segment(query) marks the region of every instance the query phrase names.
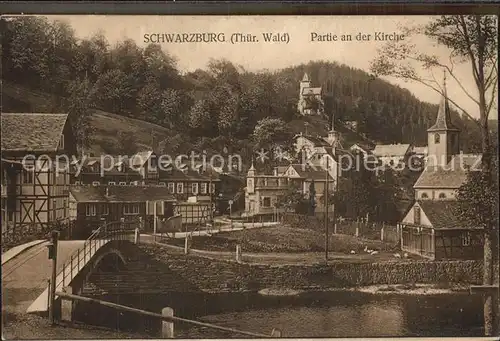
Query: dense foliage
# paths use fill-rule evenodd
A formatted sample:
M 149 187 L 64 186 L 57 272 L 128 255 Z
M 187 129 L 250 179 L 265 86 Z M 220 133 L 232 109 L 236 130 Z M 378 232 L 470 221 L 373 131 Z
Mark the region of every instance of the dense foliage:
M 151 122 L 172 129 L 171 141 L 155 141 L 167 148 L 195 149 L 212 148 L 220 150 L 225 146 L 246 153 L 273 137 L 272 123 L 277 122 L 276 137 L 284 138 L 291 121 L 297 119 L 298 83 L 306 70 L 315 84 L 324 86 L 325 93 L 325 113 L 341 121 L 359 120 L 359 131 L 373 140 L 388 143 L 406 142 L 424 146 L 427 138 L 426 129 L 434 119 L 437 112 L 436 106 L 421 102 L 409 92 L 357 69 L 327 61 L 313 62 L 272 72 L 248 72 L 226 60 L 211 60 L 205 69 L 181 74 L 176 65 L 175 58 L 159 45 L 152 44 L 142 48 L 129 38 L 112 46 L 100 32 L 88 39 L 78 40 L 68 23 L 48 20 L 42 17 L 16 17 L 2 20 L 2 79 L 49 94 L 51 104 L 46 109 L 70 111 L 75 126 L 80 129 L 79 140 L 87 144 L 91 134 L 81 119 L 94 108 Z M 462 128 L 464 152 L 477 148 L 478 130 L 469 121 L 454 114 L 454 121 Z M 4 108 L 14 112 L 16 108 Z

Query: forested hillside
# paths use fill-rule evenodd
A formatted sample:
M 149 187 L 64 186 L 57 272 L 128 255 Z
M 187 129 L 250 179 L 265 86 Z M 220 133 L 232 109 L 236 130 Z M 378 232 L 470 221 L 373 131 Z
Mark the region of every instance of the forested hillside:
M 92 113 L 107 112 L 152 123 L 163 128 L 162 132 L 138 144 L 149 144 L 171 152 L 208 149 L 219 150 L 227 146 L 230 152 L 237 150 L 244 156 L 262 142 L 254 132 L 258 123 L 272 122 L 273 127 L 279 122 L 277 131 L 295 131 L 302 128 L 305 119 L 298 116 L 297 107 L 299 82 L 306 70 L 315 84 L 323 86 L 328 95 L 325 99 L 325 112 L 339 122 L 355 120 L 359 121 L 359 131 L 372 140 L 383 143 L 412 143 L 416 145 L 426 145 L 426 131 L 436 116 L 438 106 L 421 102 L 408 91 L 371 76 L 365 72 L 329 61 L 318 61 L 270 72 L 253 73 L 242 69 L 226 60 L 211 60 L 205 69 L 183 74 L 178 71 L 174 57 L 160 46 L 152 44 L 140 49 L 131 39 L 111 46 L 103 35 L 97 34 L 87 40 L 77 40 L 71 27 L 63 22 L 52 23 L 41 17 L 18 17 L 1 21 L 2 42 L 2 79 L 11 85 L 41 94 L 43 104 L 36 110 L 69 112 L 80 143 L 95 145 L 92 140 L 96 135 L 96 123 L 92 124 Z M 473 123 L 453 113 L 453 120 L 462 130 L 462 146 L 465 152 L 476 151 L 480 140 L 478 130 Z M 2 111 L 20 111 L 33 110 L 33 106 L 26 105 L 26 98 L 7 94 Z M 142 137 L 131 134 L 112 143 L 132 144 L 131 139 Z M 325 131 L 325 121 L 322 127 L 307 127 L 311 131 Z M 116 150 L 124 147 L 115 145 L 104 148 Z M 280 121 L 260 121 L 267 118 L 274 118 Z M 286 134 L 275 138 L 287 138 Z

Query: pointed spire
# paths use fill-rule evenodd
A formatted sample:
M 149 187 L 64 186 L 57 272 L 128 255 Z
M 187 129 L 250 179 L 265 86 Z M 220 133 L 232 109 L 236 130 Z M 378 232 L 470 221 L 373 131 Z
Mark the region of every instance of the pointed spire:
M 308 72 L 305 72 L 303 77 L 302 82 L 310 82 L 310 79 L 308 74 L 306 73 Z
M 442 97 L 440 102 L 437 116 L 435 124 L 430 128 L 426 131 L 446 131 L 453 130 L 458 131 L 459 129 L 452 124 L 451 119 L 450 111 L 449 102 L 447 94 L 446 79 L 446 70 L 444 70 L 443 81 L 443 89 Z
M 251 166 L 249 170 L 250 171 L 255 171 L 254 162 L 253 155 L 251 161 Z
M 333 113 L 332 114 L 331 119 L 330 130 L 328 131 L 332 132 L 335 131 L 334 125 L 334 121 L 335 117 Z

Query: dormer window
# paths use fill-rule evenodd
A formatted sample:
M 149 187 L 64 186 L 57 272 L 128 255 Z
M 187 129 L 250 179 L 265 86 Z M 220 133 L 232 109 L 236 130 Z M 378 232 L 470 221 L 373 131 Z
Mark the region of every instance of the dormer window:
M 440 135 L 441 134 L 437 133 L 434 135 L 434 142 L 435 144 L 439 144 L 440 142 Z

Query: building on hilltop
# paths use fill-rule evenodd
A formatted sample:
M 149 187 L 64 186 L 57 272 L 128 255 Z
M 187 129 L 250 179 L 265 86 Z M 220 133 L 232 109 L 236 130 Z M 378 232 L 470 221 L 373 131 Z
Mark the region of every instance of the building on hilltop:
M 316 115 L 323 114 L 324 104 L 322 94 L 322 87 L 312 87 L 311 82 L 309 76 L 306 72 L 300 82 L 299 93 L 298 110 L 301 115 Z

